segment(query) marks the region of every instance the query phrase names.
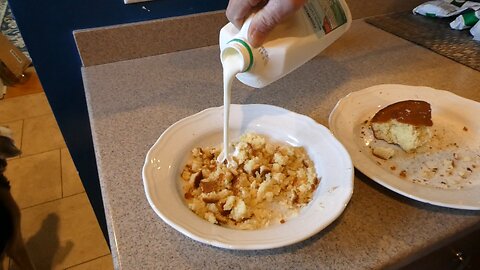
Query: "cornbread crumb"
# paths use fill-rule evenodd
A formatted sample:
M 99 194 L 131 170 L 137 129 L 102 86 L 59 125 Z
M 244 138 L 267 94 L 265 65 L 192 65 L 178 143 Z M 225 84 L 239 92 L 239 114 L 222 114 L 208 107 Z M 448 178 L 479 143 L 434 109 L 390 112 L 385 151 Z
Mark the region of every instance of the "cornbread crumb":
M 239 166 L 234 168 L 228 167 L 224 163 L 218 164 L 216 160 L 220 153 L 220 149 L 212 147 L 195 148 L 191 151 L 192 157 L 181 172 L 184 196 L 188 206 L 194 213 L 211 223 L 238 229 L 256 229 L 265 227 L 272 224 L 283 224 L 290 218 L 298 214 L 299 210 L 310 202 L 319 182 L 313 163 L 303 148 L 286 145 L 279 145 L 267 142 L 265 137 L 252 133 L 245 133 L 235 145 L 233 158 Z
M 387 160 L 393 157 L 395 153 L 395 150 L 391 148 L 383 147 L 374 147 L 372 151 L 373 155 L 374 155 L 382 159 Z

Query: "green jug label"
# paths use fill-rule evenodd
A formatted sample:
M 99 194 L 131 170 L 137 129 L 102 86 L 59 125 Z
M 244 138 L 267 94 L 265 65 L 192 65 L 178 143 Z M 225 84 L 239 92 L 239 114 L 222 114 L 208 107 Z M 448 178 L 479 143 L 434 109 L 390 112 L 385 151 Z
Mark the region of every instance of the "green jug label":
M 311 25 L 316 33 L 321 36 L 325 35 L 344 24 L 348 21 L 344 10 L 342 6 L 338 0 L 309 0 L 304 7 L 304 11 L 306 16 L 309 20 Z

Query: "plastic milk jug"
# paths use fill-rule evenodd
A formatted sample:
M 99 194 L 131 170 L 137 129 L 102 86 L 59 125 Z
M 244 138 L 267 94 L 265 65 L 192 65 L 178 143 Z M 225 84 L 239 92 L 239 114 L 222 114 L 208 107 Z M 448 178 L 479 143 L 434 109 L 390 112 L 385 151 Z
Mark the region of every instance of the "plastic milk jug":
M 221 28 L 219 40 L 222 64 L 225 66 L 224 60 L 233 56 L 241 61 L 242 71 L 235 76 L 242 82 L 250 87 L 261 88 L 279 79 L 305 63 L 317 55 L 336 40 L 349 29 L 352 20 L 350 11 L 344 0 L 309 0 L 302 8 L 277 27 L 268 35 L 266 40 L 261 47 L 255 48 L 249 45 L 247 35 L 250 24 L 252 18 L 247 19 L 240 30 L 230 23 Z

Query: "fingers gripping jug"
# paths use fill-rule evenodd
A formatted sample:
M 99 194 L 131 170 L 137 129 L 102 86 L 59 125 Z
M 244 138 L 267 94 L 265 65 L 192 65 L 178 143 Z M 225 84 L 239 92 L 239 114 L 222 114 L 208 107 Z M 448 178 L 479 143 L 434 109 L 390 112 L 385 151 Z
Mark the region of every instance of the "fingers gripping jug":
M 255 48 L 249 45 L 247 35 L 250 24 L 252 18 L 247 19 L 240 30 L 230 23 L 223 27 L 220 32 L 220 40 L 221 59 L 224 66 L 226 58 L 235 58 L 241 67 L 241 71 L 235 76 L 243 83 L 254 88 L 261 88 L 279 79 L 305 63 L 317 55 L 336 40 L 349 29 L 351 22 L 351 14 L 347 5 L 344 0 L 308 0 L 304 7 L 275 28 L 269 35 L 261 47 Z
M 229 124 L 230 102 L 232 82 L 235 76 L 246 85 L 257 88 L 261 88 L 279 79 L 305 63 L 318 54 L 347 31 L 351 23 L 351 14 L 344 0 L 309 0 L 303 7 L 278 26 L 270 33 L 262 46 L 254 49 L 248 42 L 247 36 L 252 17 L 247 19 L 240 30 L 230 23 L 223 27 L 220 32 L 220 44 L 224 83 L 224 125 L 223 148 L 221 153 L 217 158 L 217 162 L 221 163 L 226 162 L 228 167 L 237 167 L 234 157 L 236 152 L 231 147 L 229 136 Z

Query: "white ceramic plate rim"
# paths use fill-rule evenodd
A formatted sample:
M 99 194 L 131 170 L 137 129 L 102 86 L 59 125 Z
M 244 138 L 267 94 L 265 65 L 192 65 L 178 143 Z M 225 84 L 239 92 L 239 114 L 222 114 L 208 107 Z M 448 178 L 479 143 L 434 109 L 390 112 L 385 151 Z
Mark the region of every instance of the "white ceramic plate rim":
M 476 187 L 453 190 L 441 189 L 417 184 L 403 180 L 391 172 L 380 168 L 355 142 L 354 136 L 358 136 L 353 129 L 355 125 L 368 119 L 382 107 L 398 101 L 410 99 L 417 99 L 429 102 L 432 107 L 432 118 L 438 110 L 446 114 L 455 114 L 469 122 L 469 130 L 480 135 L 480 125 L 471 118 L 480 115 L 480 103 L 459 96 L 447 91 L 421 86 L 410 86 L 394 84 L 385 84 L 370 87 L 362 90 L 350 93 L 338 102 L 329 117 L 329 126 L 334 135 L 342 142 L 349 152 L 355 167 L 368 177 L 387 188 L 409 198 L 434 205 L 458 209 L 480 210 L 480 187 Z
M 334 137 L 328 129 L 307 117 L 278 107 L 260 104 L 241 105 L 231 104 L 230 125 L 238 136 L 247 131 L 253 131 L 290 144 L 304 146 L 315 164 L 317 172 L 322 177 L 312 202 L 300 212 L 298 216 L 280 225 L 273 225 L 264 229 L 249 231 L 235 230 L 211 224 L 197 216 L 188 209 L 179 190 L 180 172 L 179 165 L 195 143 L 204 140 L 211 132 L 220 133 L 223 127 L 223 107 L 210 108 L 181 120 L 169 127 L 147 153 L 142 173 L 146 196 L 151 206 L 161 219 L 178 231 L 193 239 L 206 244 L 229 249 L 266 249 L 286 246 L 306 239 L 319 232 L 331 223 L 343 212 L 353 193 L 353 166 L 347 151 Z M 173 151 L 180 148 L 185 150 Z

